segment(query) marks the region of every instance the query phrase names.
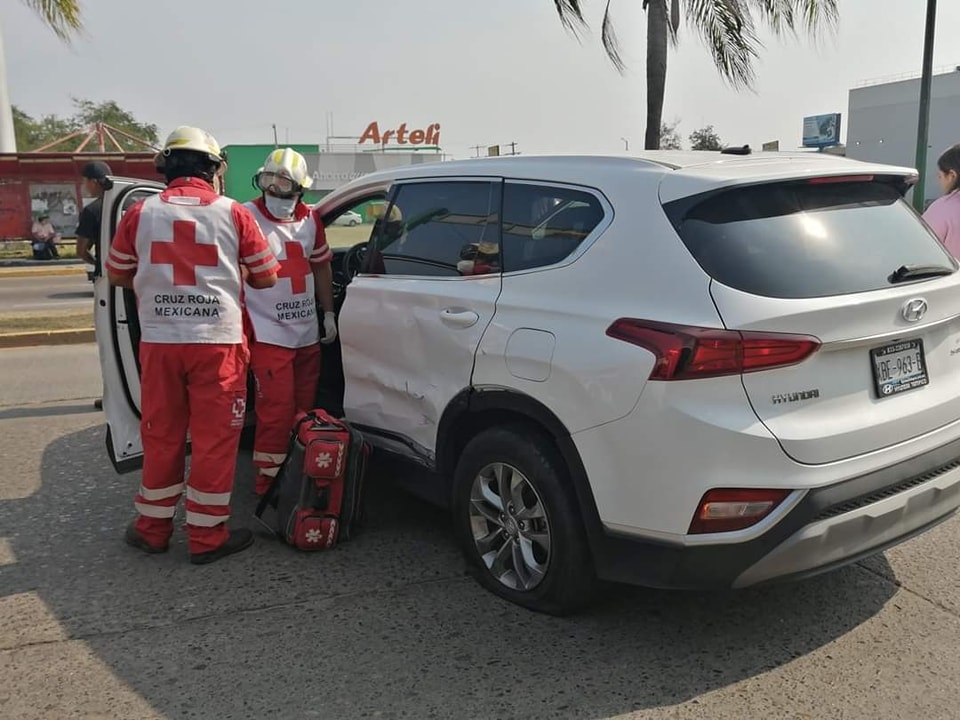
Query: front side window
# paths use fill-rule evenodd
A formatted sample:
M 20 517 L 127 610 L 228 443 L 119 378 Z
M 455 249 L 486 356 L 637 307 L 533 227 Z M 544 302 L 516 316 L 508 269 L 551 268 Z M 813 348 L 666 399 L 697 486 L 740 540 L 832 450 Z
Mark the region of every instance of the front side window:
M 380 219 L 367 259 L 365 271 L 376 274 L 414 276 L 459 277 L 500 272 L 499 233 L 499 183 L 487 181 L 449 181 L 442 182 L 405 183 L 397 187 L 391 203 Z
M 382 195 L 363 198 L 355 201 L 351 204 L 337 209 L 335 213 L 324 218 L 324 228 L 327 241 L 331 248 L 342 247 L 351 247 L 360 243 L 364 243 L 371 239 L 375 221 L 384 213 L 385 201 Z

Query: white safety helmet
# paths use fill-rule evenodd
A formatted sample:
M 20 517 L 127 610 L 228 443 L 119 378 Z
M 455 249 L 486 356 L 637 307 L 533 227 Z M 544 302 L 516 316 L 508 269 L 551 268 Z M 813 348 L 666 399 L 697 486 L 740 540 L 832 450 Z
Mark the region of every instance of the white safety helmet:
M 296 194 L 311 187 L 313 179 L 309 172 L 305 158 L 299 153 L 290 148 L 278 148 L 270 153 L 254 178 L 254 185 L 264 192 L 271 190 L 282 195 Z
M 179 126 L 167 138 L 157 160 L 157 166 L 162 168 L 164 159 L 174 152 L 181 151 L 192 151 L 205 154 L 210 161 L 221 164 L 226 160 L 224 154 L 215 138 L 207 132 L 199 128 L 188 126 Z

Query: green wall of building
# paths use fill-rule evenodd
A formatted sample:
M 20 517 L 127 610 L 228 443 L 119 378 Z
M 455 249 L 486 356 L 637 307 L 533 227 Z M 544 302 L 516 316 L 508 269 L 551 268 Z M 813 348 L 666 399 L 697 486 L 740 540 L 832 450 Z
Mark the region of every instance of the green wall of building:
M 267 157 L 276 147 L 271 144 L 263 145 L 233 145 L 224 147 L 228 160 L 224 191 L 226 195 L 238 201 L 243 202 L 259 196 L 260 192 L 253 186 L 252 179 Z M 319 145 L 297 144 L 287 146 L 301 153 L 319 153 Z M 306 202 L 315 202 L 320 196 L 309 192 L 305 198 Z

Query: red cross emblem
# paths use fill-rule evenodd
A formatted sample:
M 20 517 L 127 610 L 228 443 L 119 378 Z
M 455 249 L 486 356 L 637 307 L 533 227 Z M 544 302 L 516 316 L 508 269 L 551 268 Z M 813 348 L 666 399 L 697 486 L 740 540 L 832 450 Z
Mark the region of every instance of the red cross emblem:
M 290 278 L 293 295 L 306 292 L 307 286 L 306 279 L 312 272 L 310 265 L 305 255 L 303 247 L 299 242 L 285 241 L 285 259 L 279 261 L 280 267 L 277 278 Z
M 195 221 L 174 220 L 173 225 L 173 241 L 154 241 L 151 245 L 151 263 L 159 265 L 173 265 L 173 284 L 179 286 L 196 286 L 196 266 L 216 267 L 219 263 L 219 253 L 216 245 L 196 243 L 196 225 Z

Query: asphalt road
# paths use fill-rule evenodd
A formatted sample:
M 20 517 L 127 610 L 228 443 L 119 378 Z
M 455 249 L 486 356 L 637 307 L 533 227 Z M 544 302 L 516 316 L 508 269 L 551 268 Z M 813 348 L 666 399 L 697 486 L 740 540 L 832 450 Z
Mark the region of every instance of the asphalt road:
M 100 390 L 94 347 L 0 351 L 0 435 L 5 468 L 0 485 L 0 716 L 14 718 L 560 718 L 884 718 L 956 719 L 960 685 L 960 572 L 957 559 L 960 521 L 953 520 L 885 555 L 804 583 L 733 593 L 670 593 L 628 588 L 613 588 L 601 604 L 579 617 L 562 619 L 540 616 L 499 601 L 466 577 L 444 514 L 390 488 L 389 475 L 403 470 L 380 467 L 371 476 L 368 525 L 358 538 L 324 555 L 299 554 L 262 534 L 252 550 L 208 567 L 189 566 L 181 532 L 168 555 L 141 556 L 120 541 L 140 476 L 116 476 L 104 455 L 102 417 L 89 402 Z M 243 453 L 235 496 L 235 523 L 252 525 L 250 456 Z
M 0 274 L 0 314 L 24 312 L 34 313 L 46 310 L 53 312 L 71 309 L 93 308 L 93 285 L 86 280 L 85 273 L 59 276 L 15 277 L 4 277 Z

